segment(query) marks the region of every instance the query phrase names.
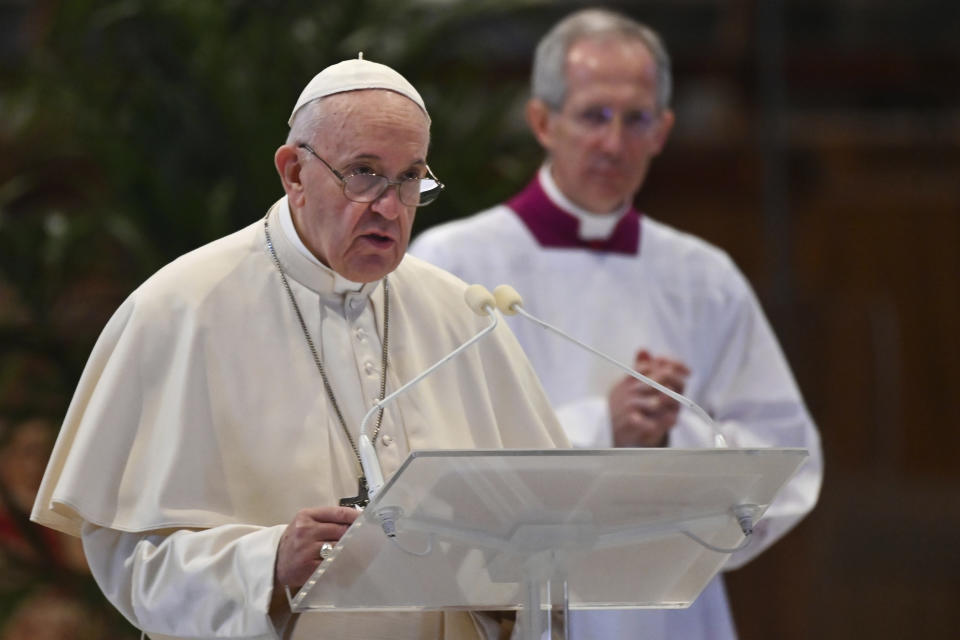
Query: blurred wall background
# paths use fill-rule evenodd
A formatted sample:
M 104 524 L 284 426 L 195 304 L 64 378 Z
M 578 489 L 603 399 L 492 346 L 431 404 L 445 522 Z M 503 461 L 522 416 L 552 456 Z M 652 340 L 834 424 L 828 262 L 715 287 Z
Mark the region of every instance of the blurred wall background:
M 960 408 L 960 256 L 960 5 L 954 0 L 641 0 L 607 3 L 660 29 L 675 60 L 677 129 L 638 200 L 649 214 L 726 248 L 752 281 L 785 348 L 822 434 L 826 457 L 825 487 L 817 510 L 781 543 L 727 578 L 742 639 L 954 637 L 960 625 Z M 525 184 L 542 159 L 521 115 L 533 45 L 551 24 L 584 2 L 422 0 L 330 2 L 227 0 L 222 2 L 0 0 L 0 638 L 134 638 L 139 636 L 107 606 L 89 579 L 76 543 L 31 525 L 25 519 L 49 450 L 86 357 L 109 315 L 135 286 L 171 258 L 256 220 L 281 193 L 271 156 L 286 135 L 286 118 L 303 85 L 322 67 L 364 51 L 367 58 L 393 65 L 421 90 L 434 118 L 431 164 L 449 189 L 418 217 L 418 229 L 493 205 Z

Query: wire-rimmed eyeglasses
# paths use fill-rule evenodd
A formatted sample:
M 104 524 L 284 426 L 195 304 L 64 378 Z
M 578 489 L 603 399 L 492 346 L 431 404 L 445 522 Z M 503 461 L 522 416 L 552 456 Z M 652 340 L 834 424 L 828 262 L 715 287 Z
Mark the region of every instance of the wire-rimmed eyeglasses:
M 320 156 L 306 143 L 300 143 L 296 146 L 307 151 L 323 163 L 341 182 L 343 193 L 346 198 L 355 202 L 366 203 L 375 201 L 382 196 L 391 185 L 396 185 L 399 199 L 404 205 L 420 207 L 432 203 L 445 187 L 433 174 L 427 166 L 427 175 L 423 177 L 412 177 L 399 180 L 392 180 L 385 176 L 373 173 L 355 173 L 348 175 L 343 175 Z

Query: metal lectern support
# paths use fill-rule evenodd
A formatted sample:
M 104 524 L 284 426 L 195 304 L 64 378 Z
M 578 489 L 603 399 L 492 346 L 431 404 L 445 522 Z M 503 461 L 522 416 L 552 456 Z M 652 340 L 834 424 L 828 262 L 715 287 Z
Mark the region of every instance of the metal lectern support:
M 526 598 L 523 609 L 517 612 L 517 621 L 521 628 L 521 637 L 527 640 L 533 640 L 541 638 L 545 627 L 540 595 L 541 591 L 541 584 L 539 580 L 531 578 L 524 581 Z M 545 618 L 549 620 L 549 615 Z
M 547 638 L 552 638 L 553 611 L 556 605 L 554 591 L 558 582 L 562 585 L 563 593 L 560 604 L 563 614 L 565 639 L 567 635 L 567 609 L 566 582 L 558 574 L 557 552 L 553 550 L 532 556 L 527 562 L 524 570 L 527 576 L 523 581 L 523 588 L 525 599 L 522 607 L 517 613 L 517 623 L 520 628 L 520 637 L 526 640 L 540 640 L 547 631 Z M 545 592 L 548 601 L 543 603 L 542 596 Z

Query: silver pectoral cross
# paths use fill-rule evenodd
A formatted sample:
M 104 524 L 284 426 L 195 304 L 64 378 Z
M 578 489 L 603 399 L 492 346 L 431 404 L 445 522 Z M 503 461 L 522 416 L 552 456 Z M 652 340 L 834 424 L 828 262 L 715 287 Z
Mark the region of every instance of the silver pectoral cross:
M 345 497 L 340 499 L 339 505 L 342 506 L 352 507 L 362 512 L 369 503 L 368 485 L 365 477 L 361 475 L 358 480 L 358 495 L 353 497 Z

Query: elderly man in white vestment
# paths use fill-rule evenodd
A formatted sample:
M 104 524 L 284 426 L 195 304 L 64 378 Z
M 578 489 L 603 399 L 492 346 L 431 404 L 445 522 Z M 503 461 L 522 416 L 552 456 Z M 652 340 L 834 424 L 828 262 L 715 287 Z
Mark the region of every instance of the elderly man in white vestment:
M 582 10 L 562 20 L 539 42 L 533 63 L 532 96 L 526 108 L 529 125 L 548 157 L 530 184 L 504 205 L 426 231 L 413 242 L 411 252 L 462 277 L 491 287 L 508 282 L 523 295 L 526 309 L 702 405 L 718 423 L 732 447 L 807 447 L 811 455 L 766 513 L 749 547 L 733 556 L 726 568 L 739 567 L 778 539 L 812 509 L 818 496 L 823 471 L 819 437 L 775 338 L 746 279 L 723 251 L 637 212 L 632 205 L 652 159 L 662 150 L 672 127 L 670 60 L 657 33 L 625 16 L 602 10 Z M 539 375 L 573 445 L 587 447 L 705 447 L 713 442 L 710 427 L 676 402 L 523 319 L 511 324 Z M 572 612 L 572 638 L 726 640 L 737 637 L 720 576 L 712 581 L 689 609 L 669 611 Z
M 150 638 L 494 638 L 499 632 L 491 617 L 467 613 L 290 615 L 283 587 L 301 585 L 320 564 L 322 547 L 339 539 L 359 512 L 337 501 L 357 494 L 361 470 L 355 446 L 362 417 L 371 404 L 416 375 L 488 324 L 463 303 L 464 282 L 405 253 L 416 208 L 433 199 L 442 187 L 426 165 L 430 120 L 419 93 L 401 76 L 386 66 L 358 59 L 327 67 L 308 84 L 291 114 L 289 136 L 274 158 L 286 194 L 259 222 L 177 259 L 136 289 L 110 320 L 94 349 L 70 407 L 34 507 L 33 520 L 81 537 L 93 574 L 108 599 Z M 509 329 L 504 325 L 384 410 L 372 433 L 387 478 L 415 448 L 543 448 L 566 445 L 566 438 L 532 369 Z

